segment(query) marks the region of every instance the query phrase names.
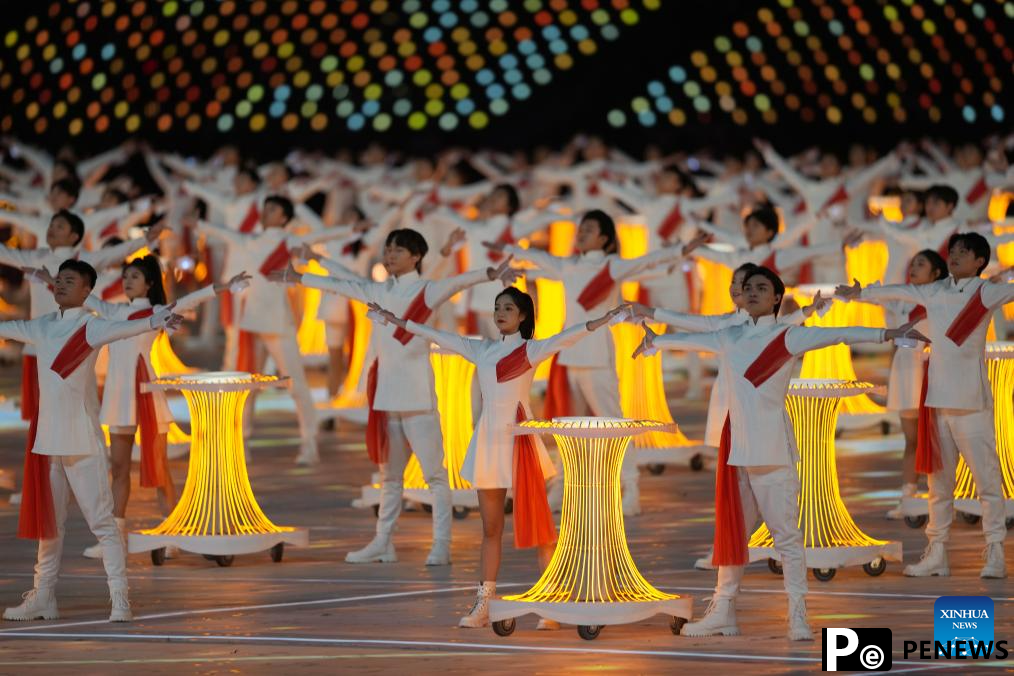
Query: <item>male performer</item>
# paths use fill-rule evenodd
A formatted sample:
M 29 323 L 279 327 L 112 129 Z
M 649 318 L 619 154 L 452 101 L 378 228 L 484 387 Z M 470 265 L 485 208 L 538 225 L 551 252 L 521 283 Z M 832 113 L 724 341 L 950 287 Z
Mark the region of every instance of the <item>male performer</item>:
M 979 277 L 990 261 L 992 251 L 986 239 L 977 233 L 960 233 L 950 238 L 948 260 L 949 278 L 928 284 L 896 285 L 862 288 L 859 283 L 838 287 L 837 294 L 846 299 L 899 300 L 925 307 L 933 345 L 924 386 L 924 402 L 920 410 L 917 470 L 928 474 L 930 514 L 926 532 L 929 543 L 919 563 L 905 567 L 906 576 L 950 575 L 946 546 L 952 521 L 956 466 L 959 453 L 964 457 L 972 473 L 982 506 L 982 527 L 986 542 L 981 578 L 1006 578 L 1004 542 L 1006 536 L 1005 507 L 995 438 L 993 401 L 984 354 L 989 319 L 993 312 L 1014 299 L 1014 285 L 989 282 Z
M 171 306 L 144 319 L 114 322 L 100 319 L 81 307 L 96 282 L 96 272 L 90 264 L 71 258 L 60 265 L 53 292 L 59 311 L 28 321 L 0 322 L 0 337 L 35 345 L 40 366 L 40 409 L 46 413 L 30 431 L 32 442 L 25 463 L 25 484 L 18 536 L 39 539 L 34 588 L 25 594 L 22 605 L 4 610 L 4 620 L 58 619 L 55 591 L 61 560 L 68 500 L 72 494 L 93 533 L 101 542 L 112 605 L 110 621 L 123 622 L 132 620 L 128 596 L 124 544 L 113 516 L 113 505 L 103 435 L 97 416 L 99 410 L 94 366 L 99 346 L 152 330 L 177 327 L 183 318 L 173 313 Z

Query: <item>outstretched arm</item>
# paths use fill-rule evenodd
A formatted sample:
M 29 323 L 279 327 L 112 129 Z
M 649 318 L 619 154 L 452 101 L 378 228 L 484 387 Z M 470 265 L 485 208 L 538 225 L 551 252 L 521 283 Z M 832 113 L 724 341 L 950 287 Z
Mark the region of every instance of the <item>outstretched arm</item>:
M 521 275 L 520 271 L 515 270 L 510 267 L 511 258 L 507 257 L 496 267 L 474 270 L 450 277 L 428 282 L 425 291 L 425 302 L 428 307 L 434 308 L 446 301 L 459 292 L 483 282 L 500 281 L 505 287 L 513 284 Z
M 483 343 L 482 339 L 469 338 L 454 333 L 438 330 L 429 326 L 410 320 L 404 320 L 396 317 L 392 313 L 388 313 L 393 319 L 386 320 L 410 332 L 457 354 L 469 361 L 474 363 L 477 359 L 478 349 Z M 383 310 L 375 305 L 371 310 L 378 311 Z

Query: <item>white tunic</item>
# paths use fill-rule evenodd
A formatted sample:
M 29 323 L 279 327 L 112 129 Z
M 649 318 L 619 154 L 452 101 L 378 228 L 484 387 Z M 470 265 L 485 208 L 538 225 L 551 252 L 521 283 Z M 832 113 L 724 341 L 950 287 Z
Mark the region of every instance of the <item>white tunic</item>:
M 94 369 L 99 346 L 152 331 L 152 318 L 129 321 L 107 321 L 97 317 L 84 308 L 73 308 L 48 314 L 37 319 L 0 322 L 0 337 L 34 345 L 37 352 L 40 399 L 39 406 L 40 418 L 33 452 L 44 455 L 83 455 L 103 452 L 105 444 L 98 418 L 99 407 Z M 62 375 L 53 369 L 54 361 L 58 367 L 75 354 L 77 366 Z
M 590 334 L 583 322 L 549 338 L 540 340 L 524 340 L 518 332 L 497 340 L 470 338 L 438 330 L 410 321 L 408 325 L 410 331 L 460 355 L 468 361 L 474 363 L 483 402 L 482 412 L 476 422 L 461 472 L 462 477 L 479 489 L 511 488 L 513 483 L 513 456 L 515 440 L 512 426 L 516 425 L 518 404 L 523 407 L 526 420 L 532 418 L 530 391 L 536 366 L 563 348 L 573 345 Z M 498 383 L 497 365 L 504 358 L 519 349 L 524 344 L 530 368 L 518 377 Z M 539 435 L 531 435 L 537 450 L 543 474 L 547 478 L 556 472 Z
M 864 288 L 861 298 L 866 301 L 896 300 L 925 306 L 927 313 L 927 336 L 932 340 L 928 374 L 926 407 L 980 411 L 992 407 L 993 401 L 984 353 L 990 315 L 1004 304 L 1014 300 L 1014 285 L 992 283 L 979 278 L 956 280 L 950 278 L 923 285 L 893 285 Z M 981 301 L 988 312 L 960 347 L 946 335 L 953 322 L 973 298 L 981 288 Z
M 682 259 L 681 247 L 671 247 L 662 249 L 638 258 L 624 259 L 617 254 L 606 255 L 601 249 L 568 257 L 558 257 L 537 249 L 526 249 L 513 245 L 504 248 L 505 253 L 514 255 L 517 259 L 535 263 L 545 277 L 563 281 L 565 293 L 565 323 L 572 325 L 586 322 L 599 317 L 619 303 L 621 282 L 636 279 L 640 274 L 656 265 L 674 264 Z M 615 350 L 610 330 L 596 333 L 579 346 L 565 348 L 559 351 L 558 362 L 561 366 L 591 368 L 615 368 Z M 591 281 L 600 275 L 607 266 L 610 278 L 615 282 L 604 299 L 587 309 L 578 301 L 582 293 Z
M 769 315 L 752 321 L 709 333 L 664 335 L 655 339 L 655 345 L 666 348 L 715 352 L 720 361 L 720 368 L 725 375 L 730 405 L 729 412 L 732 442 L 728 464 L 740 466 L 781 466 L 793 464 L 799 459 L 793 431 L 785 407 L 785 399 L 798 357 L 807 351 L 841 343 L 882 342 L 884 333 L 882 329 L 854 328 L 787 327 Z M 773 344 L 782 332 L 786 332 L 784 343 L 786 351 L 783 360 L 774 360 L 771 374 L 757 385 L 746 377 L 747 372 L 766 348 Z
M 395 335 L 402 335 L 394 325 L 374 323 L 370 343 L 375 347 L 378 361 L 377 386 L 374 409 L 380 411 L 431 411 L 436 409 L 435 385 L 430 358 L 429 342 L 410 335 L 404 344 Z M 392 276 L 382 283 L 366 279 L 342 279 L 306 274 L 302 276 L 304 286 L 342 295 L 366 303 L 375 303 L 401 317 L 421 294 L 426 308 L 431 310 L 466 288 L 489 279 L 484 268 L 441 280 L 423 280 L 415 270 L 399 277 Z
M 100 413 L 100 423 L 111 426 L 132 426 L 137 424 L 136 371 L 138 358 L 143 359 L 151 380 L 157 376 L 151 362 L 151 348 L 157 336 L 157 332 L 147 332 L 110 343 L 108 347 L 109 367 L 105 382 Z M 160 305 L 153 308 L 147 298 L 137 298 L 125 303 L 110 303 L 92 295 L 85 302 L 85 307 L 95 312 L 104 319 L 119 321 L 127 320 L 136 313 L 151 309 L 156 312 L 165 307 Z M 214 297 L 214 285 L 208 285 L 178 300 L 174 312 L 180 313 Z M 168 425 L 172 420 L 164 391 L 156 390 L 151 393 L 154 401 L 157 420 L 160 426 Z

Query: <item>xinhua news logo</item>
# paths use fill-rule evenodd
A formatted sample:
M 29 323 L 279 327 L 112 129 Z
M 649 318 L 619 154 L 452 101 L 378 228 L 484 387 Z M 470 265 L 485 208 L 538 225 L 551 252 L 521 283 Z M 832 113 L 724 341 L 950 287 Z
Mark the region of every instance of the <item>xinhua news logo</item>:
M 994 637 L 994 600 L 986 596 L 942 596 L 934 602 L 934 639 L 937 649 L 937 657 L 941 656 L 942 649 L 950 640 L 954 657 L 973 657 L 972 652 L 979 653 L 976 649 L 980 644 L 993 645 Z M 975 657 L 983 656 L 975 653 Z
M 892 668 L 892 631 L 888 628 L 823 628 L 822 633 L 822 670 L 827 671 L 886 671 Z

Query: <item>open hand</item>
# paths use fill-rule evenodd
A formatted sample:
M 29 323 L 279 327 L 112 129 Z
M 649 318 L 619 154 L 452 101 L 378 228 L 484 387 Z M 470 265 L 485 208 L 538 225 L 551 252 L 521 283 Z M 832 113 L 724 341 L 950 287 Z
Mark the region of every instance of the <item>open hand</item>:
M 885 341 L 900 338 L 914 339 L 928 344 L 932 341 L 923 334 L 913 328 L 919 320 L 914 320 L 894 329 L 886 329 L 884 336 Z
M 646 323 L 642 322 L 641 326 L 645 334 L 640 344 L 632 355 L 632 359 L 635 359 L 643 353 L 653 348 L 654 346 L 654 339 L 658 336 Z
M 516 280 L 523 276 L 522 271 L 509 267 L 514 256 L 508 256 L 496 267 L 491 267 L 487 268 L 487 275 L 491 281 L 500 280 L 505 287 L 513 285 Z
M 633 318 L 640 319 L 653 320 L 656 308 L 635 302 L 634 302 L 629 304 L 629 310 Z
M 28 267 L 23 267 L 21 268 L 30 281 L 34 281 L 51 286 L 53 285 L 55 281 L 47 267 L 44 266 L 40 268 Z
M 691 241 L 683 246 L 682 253 L 685 257 L 708 241 L 710 235 L 704 231 L 698 230 L 697 232 Z
M 858 299 L 862 291 L 862 286 L 858 280 L 854 279 L 853 285 L 838 285 L 835 290 L 835 295 L 845 300 L 851 300 Z

